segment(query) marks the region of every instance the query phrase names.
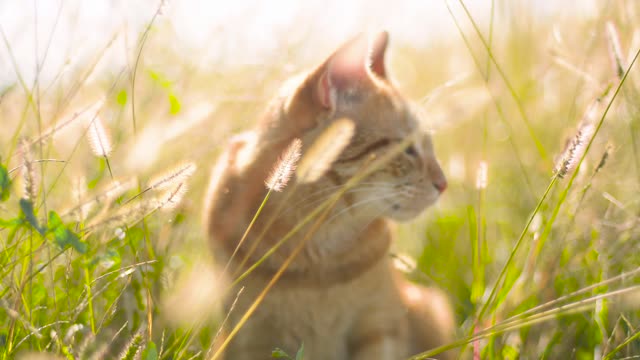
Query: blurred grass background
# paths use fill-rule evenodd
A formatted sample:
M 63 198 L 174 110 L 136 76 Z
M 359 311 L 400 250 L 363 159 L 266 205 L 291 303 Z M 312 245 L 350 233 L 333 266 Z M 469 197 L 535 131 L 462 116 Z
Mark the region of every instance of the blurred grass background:
M 640 6 L 634 1 L 597 1 L 558 5 L 549 2 L 479 1 L 310 3 L 306 5 L 283 2 L 273 6 L 240 2 L 234 5 L 198 2 L 81 4 L 72 2 L 36 1 L 32 4 L 0 3 L 0 162 L 7 171 L 0 179 L 0 187 L 9 197 L 0 204 L 0 289 L 0 351 L 3 359 L 31 358 L 37 351 L 64 358 L 208 358 L 222 316 L 213 303 L 221 288 L 207 266 L 210 260 L 199 218 L 210 169 L 230 135 L 250 127 L 283 80 L 320 62 L 349 35 L 363 29 L 387 28 L 392 34 L 388 66 L 399 87 L 422 106 L 426 128 L 433 132 L 438 155 L 449 180 L 449 188 L 438 204 L 414 222 L 402 225 L 393 251 L 407 267 L 413 280 L 446 288 L 455 306 L 464 358 L 619 359 L 639 356 L 638 240 L 640 166 L 638 70 L 631 68 L 619 93 L 612 97 L 640 46 Z M 555 178 L 553 170 L 582 124 L 597 124 L 611 105 L 575 177 Z M 162 205 L 166 195 L 153 179 L 190 162 L 198 167 L 193 176 L 178 181 L 189 190 L 176 207 Z M 103 124 L 113 149 L 106 157 L 92 149 L 88 139 L 96 120 Z M 504 322 L 513 316 L 557 299 L 561 299 L 511 323 Z M 500 323 L 513 326 L 494 333 L 481 331 Z M 131 186 L 110 193 L 117 181 Z M 473 332 L 482 338 L 470 342 Z

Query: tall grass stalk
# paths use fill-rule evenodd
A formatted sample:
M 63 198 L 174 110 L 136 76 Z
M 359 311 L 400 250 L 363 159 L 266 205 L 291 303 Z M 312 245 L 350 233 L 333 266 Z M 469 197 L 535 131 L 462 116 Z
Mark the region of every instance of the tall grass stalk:
M 91 284 L 91 279 L 89 270 L 87 264 L 85 264 L 84 269 L 85 281 L 85 285 L 87 293 L 88 303 L 89 317 L 92 334 L 96 334 L 96 329 L 95 318 L 93 306 L 93 300 Z
M 640 285 L 629 287 L 597 295 L 581 300 L 564 305 L 534 313 L 524 317 L 519 316 L 515 319 L 510 321 L 503 321 L 475 333 L 464 338 L 422 353 L 415 355 L 406 360 L 422 360 L 430 358 L 445 351 L 457 348 L 478 340 L 527 327 L 544 322 L 556 319 L 560 316 L 574 314 L 592 310 L 598 301 L 617 296 L 621 296 L 633 293 L 637 293 L 640 289 Z
M 275 165 L 265 184 L 268 190 L 264 198 L 231 255 L 227 261 L 223 270 L 221 276 L 225 275 L 235 256 L 246 239 L 255 222 L 262 211 L 270 196 L 272 191 L 280 192 L 287 184 L 289 180 L 294 174 L 296 167 L 301 155 L 302 142 L 298 139 L 294 139 L 292 143 L 285 150 L 281 157 Z M 252 251 L 250 250 L 238 268 L 238 271 L 242 269 L 244 262 L 250 255 Z M 255 247 L 260 239 L 259 238 L 254 243 Z
M 502 281 L 526 235 L 535 216 L 540 210 L 550 191 L 558 180 L 557 175 L 554 175 L 549 184 L 529 218 L 520 236 L 516 242 L 492 289 L 489 297 L 481 309 L 476 319 L 476 323 L 482 320 L 485 313 L 497 294 Z M 634 64 L 640 54 L 640 48 L 636 53 L 632 61 L 626 70 L 624 75 L 619 82 L 611 98 L 608 102 L 594 130 L 593 135 L 589 139 L 582 154 L 577 160 L 574 171 L 572 173 L 569 181 L 563 191 L 564 196 L 561 196 L 559 204 L 564 200 L 574 180 L 578 173 L 577 169 L 579 169 L 602 125 L 611 107 Z M 511 287 L 507 287 L 500 290 L 506 295 Z M 561 206 L 557 203 L 557 207 Z
M 529 134 L 535 145 L 542 160 L 545 162 L 549 161 L 548 156 L 544 147 L 535 132 L 527 115 L 521 100 L 511 82 L 506 75 L 506 74 L 495 58 L 490 45 L 482 34 L 474 18 L 469 11 L 463 0 L 458 0 L 475 31 L 483 46 L 501 78 L 507 87 L 509 92 L 515 103 L 519 113 L 527 129 Z M 444 0 L 448 2 L 450 0 Z
M 480 61 L 476 55 L 467 36 L 464 32 L 449 3 L 449 1 L 444 1 L 450 16 L 472 59 L 476 69 L 482 76 L 485 86 L 490 95 L 491 99 L 496 110 L 501 123 L 508 129 L 509 135 L 508 137 L 510 146 L 512 148 L 520 170 L 523 176 L 530 195 L 533 199 L 535 195 L 533 186 L 531 182 L 530 177 L 522 159 L 521 151 L 514 140 L 514 132 L 513 127 L 507 120 L 502 106 L 489 87 L 489 80 L 490 68 L 488 65 L 484 73 Z M 492 30 L 490 34 L 494 34 Z
M 639 338 L 640 338 L 640 330 L 635 330 L 633 334 L 629 336 L 623 341 L 618 346 L 607 353 L 603 356 L 603 360 L 608 360 L 612 359 L 614 355 L 623 350 L 624 348 L 635 340 Z
M 260 294 L 259 294 L 234 327 L 229 333 L 224 341 L 210 359 L 213 360 L 219 359 L 225 349 L 233 338 L 248 319 L 255 311 L 270 290 L 280 278 L 284 272 L 299 253 L 303 249 L 307 242 L 322 224 L 331 210 L 335 205 L 339 199 L 339 197 L 335 197 L 333 202 L 327 205 L 323 212 L 304 237 L 291 252 L 276 272 L 271 278 Z

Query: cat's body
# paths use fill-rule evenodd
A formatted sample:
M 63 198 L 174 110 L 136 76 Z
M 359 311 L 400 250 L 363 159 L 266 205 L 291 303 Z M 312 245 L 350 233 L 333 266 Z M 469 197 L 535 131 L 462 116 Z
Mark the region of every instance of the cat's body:
M 230 316 L 230 325 L 234 326 L 305 235 L 314 230 L 303 248 L 227 348 L 226 360 L 267 359 L 275 347 L 292 354 L 304 343 L 306 360 L 398 359 L 450 342 L 453 334 L 453 316 L 446 297 L 438 291 L 409 284 L 392 268 L 388 254 L 392 236 L 390 218 L 402 220 L 414 217 L 436 200 L 447 184 L 435 157 L 429 137 L 424 135 L 403 153 L 373 172 L 338 201 L 320 227 L 305 226 L 241 283 L 245 288 Z M 252 264 L 344 183 L 369 163 L 372 157 L 385 153 L 417 130 L 418 123 L 408 104 L 386 78 L 384 63 L 387 35 L 383 33 L 375 38 L 370 48 L 362 36 L 346 44 L 314 71 L 286 90 L 272 102 L 254 131 L 234 139 L 214 170 L 212 182 L 207 196 L 206 223 L 217 260 L 223 264 L 227 262 L 265 196 L 264 181 L 286 147 L 296 138 L 302 139 L 304 153 L 317 137 L 337 118 L 347 117 L 355 123 L 356 131 L 350 143 L 323 177 L 309 184 L 289 185 L 283 193 L 273 193 L 251 231 L 247 241 L 239 250 L 231 266 L 232 274 L 260 234 L 264 234 L 254 252 L 250 254 L 248 264 Z M 232 293 L 227 300 L 227 310 L 234 299 Z

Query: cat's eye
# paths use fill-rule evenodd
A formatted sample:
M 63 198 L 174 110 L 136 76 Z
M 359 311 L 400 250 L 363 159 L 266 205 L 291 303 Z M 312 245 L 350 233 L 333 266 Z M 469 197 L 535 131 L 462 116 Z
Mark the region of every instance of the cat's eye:
M 411 145 L 404 149 L 405 154 L 406 154 L 413 157 L 417 157 L 418 155 L 416 148 L 412 145 Z

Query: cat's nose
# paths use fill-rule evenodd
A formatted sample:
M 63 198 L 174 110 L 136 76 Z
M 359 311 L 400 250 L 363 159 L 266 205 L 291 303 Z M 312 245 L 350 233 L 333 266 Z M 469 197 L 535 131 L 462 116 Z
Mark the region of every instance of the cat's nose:
M 434 187 L 441 193 L 445 191 L 447 187 L 447 181 L 445 176 L 442 170 L 437 162 L 433 161 L 429 166 L 429 176 Z
M 447 181 L 443 178 L 435 181 L 433 181 L 433 184 L 436 189 L 441 193 L 442 193 L 446 190 L 447 186 Z

